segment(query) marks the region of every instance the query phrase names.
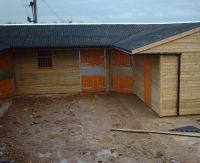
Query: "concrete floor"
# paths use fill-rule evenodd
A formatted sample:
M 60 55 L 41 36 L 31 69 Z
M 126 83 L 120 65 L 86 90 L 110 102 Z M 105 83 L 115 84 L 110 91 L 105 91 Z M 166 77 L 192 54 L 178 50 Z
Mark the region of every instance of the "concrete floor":
M 5 159 L 14 160 L 20 163 L 93 163 L 97 162 L 110 163 L 158 163 L 166 162 L 200 163 L 200 139 L 196 138 L 182 137 L 165 135 L 145 134 L 126 133 L 110 131 L 110 127 L 119 128 L 142 129 L 167 131 L 172 128 L 187 125 L 192 125 L 200 127 L 197 120 L 200 116 L 190 116 L 176 117 L 160 118 L 140 100 L 135 95 L 117 94 L 110 93 L 108 94 L 61 96 L 44 96 L 18 97 L 14 99 L 12 105 L 9 110 L 0 120 L 0 158 Z

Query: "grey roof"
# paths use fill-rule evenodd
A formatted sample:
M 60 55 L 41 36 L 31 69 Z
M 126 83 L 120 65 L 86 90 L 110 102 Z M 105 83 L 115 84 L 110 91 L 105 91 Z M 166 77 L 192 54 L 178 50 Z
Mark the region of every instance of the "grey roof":
M 10 48 L 9 46 L 4 44 L 0 43 L 0 53 Z
M 51 48 L 68 47 L 115 47 L 129 52 L 133 49 L 135 49 L 166 38 L 186 31 L 198 27 L 200 27 L 200 23 L 179 23 L 175 24 L 103 24 L 63 25 L 0 25 L 0 43 L 2 43 L 10 46 L 10 48 L 43 48 L 47 47 Z
M 113 45 L 114 46 L 118 48 L 123 49 L 126 51 L 130 52 L 135 49 L 139 48 L 152 43 L 165 39 L 178 34 L 188 31 L 195 28 L 200 27 L 200 23 L 183 23 L 181 24 L 167 24 L 163 26 L 157 28 L 153 28 L 149 30 L 146 30 L 131 36 L 123 40 L 118 42 Z

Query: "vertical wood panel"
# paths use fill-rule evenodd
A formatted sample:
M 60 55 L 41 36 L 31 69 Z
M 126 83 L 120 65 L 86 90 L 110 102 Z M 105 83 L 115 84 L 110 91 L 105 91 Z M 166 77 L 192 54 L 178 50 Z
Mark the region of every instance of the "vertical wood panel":
M 152 56 L 145 56 L 144 59 L 144 100 L 145 104 L 147 104 L 150 108 L 152 105 Z
M 160 86 L 160 56 L 152 56 L 153 61 L 152 66 L 152 108 L 156 113 L 160 115 L 160 107 L 161 103 L 160 96 L 160 89 L 161 91 Z
M 104 49 L 83 49 L 80 51 L 80 55 L 81 61 L 80 60 L 81 67 L 81 71 L 83 71 L 81 75 L 82 81 L 82 92 L 100 92 L 105 91 L 105 63 Z M 102 72 L 103 70 L 103 74 Z
M 84 66 L 90 65 L 91 66 L 97 66 L 104 65 L 104 50 L 103 48 L 101 49 L 82 49 L 81 52 L 81 65 Z
M 133 60 L 132 56 L 124 52 L 119 51 L 115 49 L 113 49 L 112 52 L 112 79 L 113 91 L 123 93 L 132 93 L 133 91 L 133 75 L 132 70 Z
M 4 99 L 11 98 L 14 94 L 14 85 L 13 74 L 10 74 L 10 72 L 13 72 L 13 58 L 11 53 L 7 52 L 8 53 L 1 54 L 0 57 L 0 73 L 1 71 L 0 75 L 2 75 L 0 79 L 0 99 Z
M 105 90 L 104 88 L 105 82 L 105 78 L 102 76 L 82 76 L 82 91 L 86 93 L 90 93 L 101 92 Z
M 143 102 L 144 100 L 144 56 L 135 56 L 135 64 L 133 72 L 134 70 L 134 92 Z
M 14 94 L 14 80 L 0 80 L 0 99 L 4 99 L 11 98 Z
M 131 66 L 133 62 L 132 61 L 132 56 L 124 52 L 119 51 L 115 49 L 112 49 L 112 65 L 115 66 L 120 67 L 120 66 L 122 67 L 127 66 Z
M 106 66 L 105 64 L 106 74 L 106 82 L 105 80 L 106 91 L 111 91 L 112 90 L 111 86 L 112 88 L 112 80 L 111 75 L 112 77 L 111 68 L 112 70 L 111 65 L 111 49 L 106 49 L 106 57 L 105 55 L 106 59 L 105 57 L 106 63 L 105 61 Z
M 13 68 L 13 59 L 11 54 L 9 53 L 3 53 L 5 54 L 1 54 L 0 57 L 0 69 L 9 69 Z
M 149 56 L 145 55 L 139 56 L 140 55 L 136 56 L 135 57 L 134 75 L 134 92 L 144 103 L 150 107 L 157 113 L 160 115 L 160 104 L 161 106 L 160 97 L 160 79 L 161 81 L 160 72 L 161 72 L 160 67 L 160 56 Z
M 177 114 L 177 91 L 178 73 L 178 58 L 175 54 L 175 56 L 163 56 L 165 55 L 161 56 L 162 60 L 161 65 L 162 75 L 161 73 L 162 83 L 161 87 L 162 91 L 161 98 L 162 101 L 161 116 L 173 116 Z

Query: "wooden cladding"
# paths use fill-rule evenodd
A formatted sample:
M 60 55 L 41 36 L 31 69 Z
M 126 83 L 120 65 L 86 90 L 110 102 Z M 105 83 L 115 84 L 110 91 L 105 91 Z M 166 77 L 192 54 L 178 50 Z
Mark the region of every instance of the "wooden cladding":
M 133 91 L 133 69 L 132 71 L 133 60 L 132 56 L 126 53 L 113 49 L 112 52 L 112 80 L 113 90 L 114 92 L 127 93 L 132 93 Z
M 81 52 L 80 58 L 81 62 L 81 66 L 103 66 L 104 64 L 104 49 L 82 49 Z
M 81 50 L 80 51 L 80 65 L 82 84 L 81 82 L 82 88 L 82 92 L 100 92 L 105 91 L 105 64 L 104 59 L 105 61 L 104 49 L 83 49 Z
M 101 92 L 105 90 L 104 86 L 105 84 L 105 77 L 100 75 L 96 75 L 94 76 L 82 76 L 82 92 L 83 92 L 87 93 L 86 92 L 90 93 Z
M 13 77 L 14 79 L 13 66 L 13 59 L 12 54 L 11 54 L 7 52 L 8 53 L 1 54 L 0 57 L 0 99 L 2 99 L 11 98 L 14 94 L 14 82 Z
M 152 104 L 152 66 L 153 60 L 152 56 L 144 56 L 144 100 L 145 104 L 149 106 L 150 108 Z
M 151 108 L 156 112 L 159 114 L 160 114 L 160 56 L 155 56 L 157 55 L 152 56 L 144 55 L 138 55 L 133 59 L 135 60 L 134 71 L 134 92 L 145 104 Z
M 11 98 L 14 94 L 14 80 L 12 79 L 8 80 L 0 80 L 0 99 L 4 99 Z
M 38 60 L 38 55 L 37 50 L 17 50 L 15 53 L 15 65 L 16 65 L 15 69 L 16 79 L 15 77 L 16 83 L 16 95 L 31 94 L 36 94 L 59 93 L 73 93 L 81 91 L 80 86 L 80 76 L 79 59 L 78 50 L 58 50 L 54 49 L 56 50 L 51 50 L 52 59 L 53 63 L 53 67 L 48 69 L 38 68 Z
M 128 66 L 132 66 L 133 62 L 132 61 L 132 56 L 124 52 L 118 51 L 120 50 L 112 49 L 112 65 L 114 66 L 121 67 Z
M 1 54 L 0 57 L 0 70 L 5 69 L 12 69 L 13 67 L 13 59 L 11 54 L 9 53 L 3 53 L 5 54 Z
M 161 81 L 160 85 L 161 93 L 160 102 L 161 100 L 160 109 L 160 116 L 173 116 L 177 115 L 177 86 L 178 74 L 177 76 L 178 63 L 177 56 L 164 55 L 165 53 L 172 54 L 177 53 L 181 54 L 181 61 L 180 84 L 180 106 L 179 111 L 180 115 L 200 114 L 200 31 L 181 38 L 166 43 L 152 48 L 142 52 L 143 53 L 149 53 L 149 55 L 156 53 L 163 53 L 160 59 L 161 59 L 160 65 L 161 69 L 160 75 Z
M 160 89 L 162 90 L 161 97 L 161 108 L 160 115 L 163 116 L 172 116 L 177 115 L 177 92 L 178 86 L 177 88 L 178 78 L 178 56 L 174 55 L 174 56 L 163 55 L 162 57 L 161 55 L 161 81 L 162 79 L 161 87 Z

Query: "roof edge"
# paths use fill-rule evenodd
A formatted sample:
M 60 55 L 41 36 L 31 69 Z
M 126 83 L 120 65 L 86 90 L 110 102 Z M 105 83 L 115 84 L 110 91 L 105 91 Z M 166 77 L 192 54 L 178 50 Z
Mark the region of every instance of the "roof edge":
M 200 32 L 200 27 L 198 27 L 193 29 L 192 29 L 178 34 L 167 38 L 163 39 L 159 41 L 154 42 L 139 48 L 132 50 L 132 54 L 134 54 L 142 52 L 153 48 L 169 42 L 176 40 L 181 38 L 195 33 Z
M 132 54 L 132 52 L 127 50 L 123 48 L 122 48 L 112 45 L 111 48 L 114 48 L 120 51 L 130 54 Z
M 200 19 L 199 21 L 187 21 L 183 22 L 185 21 L 180 22 L 182 21 L 178 22 L 150 22 L 144 23 L 144 22 L 128 23 L 104 23 L 106 22 L 98 23 L 45 23 L 29 24 L 31 23 L 27 24 L 29 23 L 15 24 L 0 24 L 0 26 L 30 26 L 45 25 L 135 25 L 133 24 L 137 25 L 148 24 L 146 25 L 151 24 L 179 24 L 200 23 Z

